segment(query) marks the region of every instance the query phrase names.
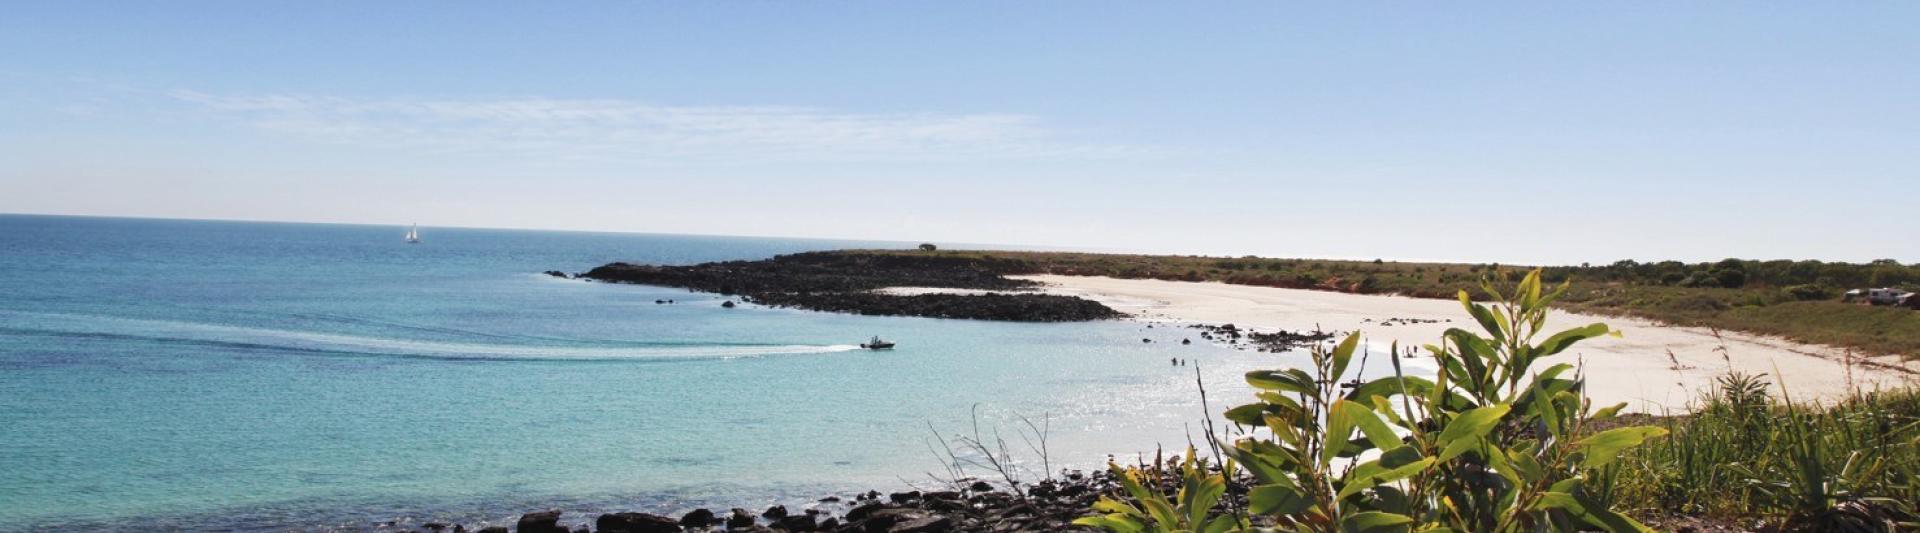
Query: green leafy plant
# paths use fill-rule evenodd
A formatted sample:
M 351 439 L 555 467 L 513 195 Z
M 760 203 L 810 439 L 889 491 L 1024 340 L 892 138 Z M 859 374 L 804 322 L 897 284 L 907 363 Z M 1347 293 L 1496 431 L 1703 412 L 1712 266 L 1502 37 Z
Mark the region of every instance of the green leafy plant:
M 1538 270 L 1526 274 L 1509 293 L 1483 282 L 1482 288 L 1497 306 L 1477 305 L 1464 290 L 1457 297 L 1486 335 L 1455 328 L 1447 330 L 1440 344 L 1425 346 L 1440 368 L 1434 380 L 1405 375 L 1394 357 L 1394 375 L 1367 382 L 1352 381 L 1352 391 L 1342 393 L 1361 334 L 1351 334 L 1330 351 L 1316 347 L 1311 353 L 1312 368 L 1251 371 L 1245 379 L 1256 389 L 1258 402 L 1235 407 L 1224 414 L 1247 435 L 1219 451 L 1242 469 L 1253 485 L 1247 493 L 1248 510 L 1260 521 L 1288 531 L 1319 532 L 1473 531 L 1484 532 L 1591 529 L 1644 532 L 1646 527 L 1612 509 L 1610 464 L 1628 449 L 1666 433 L 1662 428 L 1635 425 L 1589 432 L 1589 424 L 1613 417 L 1625 404 L 1594 410 L 1580 393 L 1583 382 L 1572 365 L 1560 363 L 1535 371 L 1536 362 L 1558 355 L 1582 340 L 1614 333 L 1601 323 L 1541 336 L 1549 304 L 1565 291 L 1566 284 L 1547 292 Z M 1109 504 L 1086 523 L 1118 531 L 1138 531 L 1100 521 L 1130 514 Z
M 1171 500 L 1163 489 L 1165 472 L 1157 459 L 1153 468 L 1123 468 L 1117 465 L 1110 465 L 1113 474 L 1132 501 L 1103 496 L 1092 506 L 1103 514 L 1080 518 L 1073 522 L 1078 525 L 1103 528 L 1121 533 L 1173 533 L 1180 532 L 1221 533 L 1246 529 L 1249 525 L 1243 518 L 1213 511 L 1228 487 L 1225 477 L 1221 472 L 1211 471 L 1205 460 L 1197 458 L 1194 448 L 1189 447 L 1177 469 L 1178 488 Z M 1234 466 L 1229 461 L 1221 471 L 1231 472 Z

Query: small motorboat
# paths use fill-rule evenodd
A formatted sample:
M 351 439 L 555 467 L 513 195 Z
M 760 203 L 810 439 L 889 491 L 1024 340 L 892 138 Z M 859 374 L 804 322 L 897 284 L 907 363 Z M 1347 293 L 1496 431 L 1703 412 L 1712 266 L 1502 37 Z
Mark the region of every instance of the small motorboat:
M 860 344 L 860 348 L 871 350 L 889 350 L 895 347 L 895 343 L 884 340 L 876 336 L 866 343 Z

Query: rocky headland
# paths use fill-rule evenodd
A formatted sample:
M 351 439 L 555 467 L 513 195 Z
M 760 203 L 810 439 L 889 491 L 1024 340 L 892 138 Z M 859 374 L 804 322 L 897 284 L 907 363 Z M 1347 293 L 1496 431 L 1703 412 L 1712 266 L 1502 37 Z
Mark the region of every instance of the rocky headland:
M 1125 315 L 1098 302 L 1074 296 L 1028 293 L 1039 284 L 1005 276 L 1040 272 L 1037 266 L 1025 260 L 926 254 L 831 251 L 783 255 L 764 260 L 711 262 L 692 265 L 607 264 L 571 277 L 607 282 L 658 285 L 740 297 L 743 301 L 768 306 L 860 314 L 1032 322 L 1087 321 L 1120 318 Z M 890 287 L 924 287 L 996 292 L 955 294 L 951 293 L 888 294 L 879 290 Z

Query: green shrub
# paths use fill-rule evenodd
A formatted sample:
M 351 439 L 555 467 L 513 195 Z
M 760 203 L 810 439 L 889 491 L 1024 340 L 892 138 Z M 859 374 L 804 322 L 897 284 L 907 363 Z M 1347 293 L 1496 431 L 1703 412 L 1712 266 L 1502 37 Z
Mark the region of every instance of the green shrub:
M 1717 286 L 1725 288 L 1739 288 L 1745 285 L 1747 278 L 1746 273 L 1742 270 L 1716 270 L 1711 273 Z
M 1790 299 L 1800 301 L 1825 300 L 1835 298 L 1835 291 L 1818 284 L 1802 284 L 1798 285 L 1792 285 L 1782 288 L 1782 292 Z
M 1677 283 L 1680 287 L 1699 287 L 1718 286 L 1718 279 L 1709 271 L 1701 270 L 1689 273 Z

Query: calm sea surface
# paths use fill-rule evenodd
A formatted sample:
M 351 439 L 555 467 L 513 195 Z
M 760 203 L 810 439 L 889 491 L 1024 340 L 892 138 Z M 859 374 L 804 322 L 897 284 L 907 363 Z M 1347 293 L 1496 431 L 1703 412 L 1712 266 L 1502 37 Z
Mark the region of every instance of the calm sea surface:
M 658 287 L 598 284 L 549 278 L 541 270 L 582 271 L 609 261 L 687 263 L 856 246 L 901 247 L 902 243 L 423 228 L 424 245 L 405 245 L 401 227 L 151 220 L 0 215 L 0 530 L 225 529 L 229 530 L 360 529 L 391 520 L 503 521 L 531 509 L 677 511 L 804 501 L 841 491 L 903 488 L 941 467 L 926 448 L 930 426 L 948 435 L 966 429 L 973 405 L 1021 451 L 1013 416 L 1048 419 L 1053 466 L 1091 467 L 1163 444 L 1177 449 L 1201 413 L 1191 367 L 1169 367 L 1175 355 L 1203 364 L 1215 404 L 1247 398 L 1237 376 L 1252 367 L 1282 366 L 1296 357 L 1177 344 L 1190 330 L 1130 322 L 1034 324 L 854 316 L 746 306 L 723 310 L 717 297 Z M 869 353 L 850 346 L 876 333 L 902 343 L 894 353 Z

